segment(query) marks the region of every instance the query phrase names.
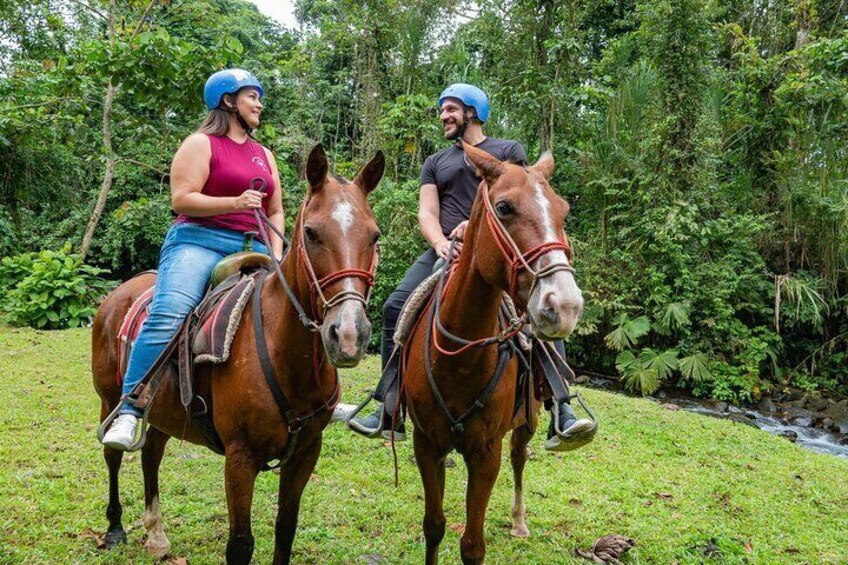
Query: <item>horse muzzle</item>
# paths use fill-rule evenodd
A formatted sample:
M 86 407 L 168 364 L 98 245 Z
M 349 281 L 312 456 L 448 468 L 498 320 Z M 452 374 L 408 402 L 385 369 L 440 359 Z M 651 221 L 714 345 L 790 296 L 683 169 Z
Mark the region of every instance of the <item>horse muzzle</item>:
M 326 313 L 321 329 L 321 336 L 327 356 L 336 367 L 343 368 L 355 367 L 365 355 L 370 340 L 371 330 L 371 324 L 367 318 L 364 307 L 360 301 L 348 300 L 332 308 Z
M 577 285 L 572 272 L 561 272 L 539 281 L 528 301 L 527 310 L 535 333 L 540 339 L 551 340 L 563 339 L 571 334 L 576 326 L 582 313 L 584 304 L 582 293 Z

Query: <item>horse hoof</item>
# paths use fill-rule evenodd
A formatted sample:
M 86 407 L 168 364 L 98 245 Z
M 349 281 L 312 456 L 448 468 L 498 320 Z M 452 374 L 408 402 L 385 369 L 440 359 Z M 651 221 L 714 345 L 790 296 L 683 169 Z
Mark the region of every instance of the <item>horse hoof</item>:
M 164 535 L 160 536 L 149 536 L 145 542 L 145 549 L 150 556 L 156 559 L 161 559 L 168 555 L 170 544 L 169 540 Z
M 525 539 L 530 537 L 530 532 L 526 525 L 517 526 L 512 528 L 510 533 L 514 537 L 521 539 Z
M 103 539 L 105 549 L 110 550 L 119 544 L 123 544 L 127 542 L 127 538 L 126 533 L 122 530 L 118 530 L 114 531 L 110 531 L 106 533 Z

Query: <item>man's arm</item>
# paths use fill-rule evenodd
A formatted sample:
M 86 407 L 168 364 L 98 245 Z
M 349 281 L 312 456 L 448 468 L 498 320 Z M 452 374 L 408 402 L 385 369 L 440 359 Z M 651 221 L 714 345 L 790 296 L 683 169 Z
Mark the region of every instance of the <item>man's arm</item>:
M 420 229 L 422 234 L 431 246 L 441 258 L 446 258 L 449 247 L 449 242 L 442 232 L 440 224 L 440 214 L 438 190 L 436 184 L 423 184 L 420 189 L 419 198 L 418 220 Z

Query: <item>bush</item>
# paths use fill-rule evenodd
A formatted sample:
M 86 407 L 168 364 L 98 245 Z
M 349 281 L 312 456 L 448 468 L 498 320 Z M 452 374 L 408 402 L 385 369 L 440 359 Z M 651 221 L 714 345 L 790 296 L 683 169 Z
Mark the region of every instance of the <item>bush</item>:
M 83 264 L 79 255 L 70 253 L 70 244 L 66 244 L 61 250 L 33 252 L 3 259 L 0 265 L 0 286 L 10 290 L 0 306 L 8 315 L 7 321 L 13 325 L 26 325 L 40 329 L 58 329 L 83 326 L 89 322 L 95 313 L 100 300 L 114 284 L 98 277 L 107 271 Z

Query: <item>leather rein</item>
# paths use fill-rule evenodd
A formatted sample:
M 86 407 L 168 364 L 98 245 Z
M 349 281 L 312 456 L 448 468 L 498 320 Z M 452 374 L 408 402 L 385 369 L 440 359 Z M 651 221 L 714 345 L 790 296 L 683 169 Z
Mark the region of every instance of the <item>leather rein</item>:
M 456 267 L 456 262 L 446 266 L 442 271 L 428 316 L 428 328 L 425 332 L 425 370 L 429 384 L 436 400 L 451 425 L 451 430 L 457 435 L 463 432 L 465 423 L 479 411 L 491 397 L 505 372 L 508 360 L 516 349 L 510 341 L 531 319 L 528 311 L 515 318 L 508 318 L 508 312 L 502 307 L 498 314 L 499 322 L 504 329 L 497 335 L 475 340 L 467 340 L 448 331 L 441 322 L 441 309 L 447 280 Z M 484 389 L 468 410 L 459 417 L 455 417 L 447 406 L 435 380 L 432 369 L 431 350 L 432 345 L 444 356 L 456 356 L 474 347 L 485 347 L 498 344 L 498 359 L 495 370 Z M 531 275 L 532 280 L 528 297 L 533 294 L 539 280 L 561 271 L 575 273 L 575 269 L 568 263 L 552 263 L 537 271 L 529 264 L 546 254 L 558 250 L 563 250 L 570 261 L 571 247 L 564 241 L 544 242 L 523 253 L 498 217 L 489 198 L 488 182 L 482 181 L 481 186 L 483 199 L 486 207 L 486 224 L 495 240 L 502 257 L 508 265 L 510 270 L 508 294 L 515 304 L 518 278 L 524 270 Z M 456 350 L 448 350 L 441 346 L 437 340 L 440 335 L 461 346 Z M 456 240 L 452 240 L 448 255 L 452 259 Z
M 308 274 L 310 293 L 310 304 L 313 314 L 320 309 L 320 316 L 310 317 L 295 295 L 281 269 L 280 261 L 271 253 L 272 264 L 286 294 L 296 311 L 300 321 L 307 330 L 313 334 L 312 357 L 312 371 L 316 388 L 320 391 L 320 368 L 325 359 L 320 348 L 319 335 L 325 314 L 330 308 L 351 300 L 367 306 L 374 284 L 374 273 L 378 264 L 379 247 L 375 246 L 368 270 L 350 268 L 337 271 L 319 279 L 309 255 L 304 246 L 305 236 L 303 222 L 307 200 L 305 200 L 298 214 L 296 254 L 298 263 Z M 257 351 L 265 380 L 287 425 L 289 436 L 284 452 L 274 466 L 265 465 L 265 470 L 277 468 L 286 463 L 294 452 L 299 433 L 307 422 L 322 412 L 332 411 L 341 399 L 341 390 L 338 372 L 334 369 L 334 387 L 329 399 L 324 397 L 321 405 L 305 413 L 297 413 L 279 386 L 268 352 L 264 329 L 262 322 L 261 295 L 268 272 L 258 278 L 253 297 L 253 320 Z M 357 278 L 365 281 L 367 289 L 365 295 L 354 289 L 341 290 L 328 299 L 324 292 L 329 285 L 347 278 Z M 261 236 L 270 246 L 266 225 L 285 242 L 285 235 L 272 224 L 262 208 L 252 210 Z M 265 180 L 257 176 L 248 183 L 251 189 L 262 192 L 267 188 Z

